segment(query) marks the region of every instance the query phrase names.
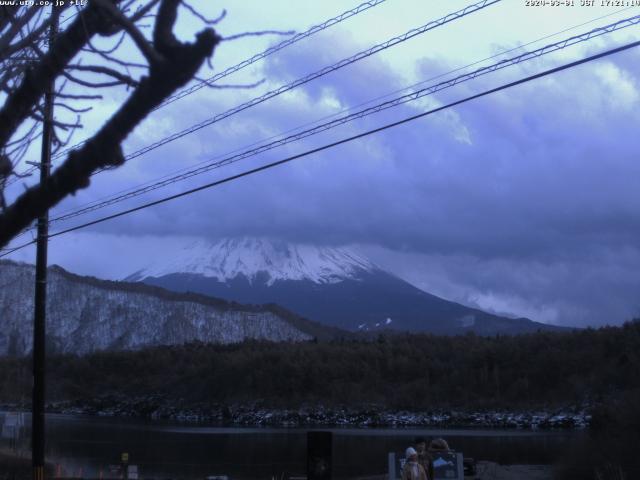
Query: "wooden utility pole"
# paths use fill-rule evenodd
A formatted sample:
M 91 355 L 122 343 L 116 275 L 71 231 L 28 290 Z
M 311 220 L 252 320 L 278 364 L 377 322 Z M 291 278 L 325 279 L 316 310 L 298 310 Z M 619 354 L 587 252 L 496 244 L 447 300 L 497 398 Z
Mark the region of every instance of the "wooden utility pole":
M 48 210 L 38 218 L 37 229 L 37 239 L 34 324 L 33 337 L 33 389 L 32 412 L 32 456 L 33 480 L 44 480 L 45 454 L 45 414 L 44 410 L 45 396 L 46 299 L 47 275 L 48 219 Z M 44 184 L 49 176 L 51 165 L 51 148 L 53 133 L 53 116 L 55 85 L 55 79 L 52 79 L 47 88 L 44 98 L 44 113 L 40 170 L 40 183 Z M 49 51 L 57 33 L 59 16 L 52 5 L 51 15 L 52 19 L 49 32 Z

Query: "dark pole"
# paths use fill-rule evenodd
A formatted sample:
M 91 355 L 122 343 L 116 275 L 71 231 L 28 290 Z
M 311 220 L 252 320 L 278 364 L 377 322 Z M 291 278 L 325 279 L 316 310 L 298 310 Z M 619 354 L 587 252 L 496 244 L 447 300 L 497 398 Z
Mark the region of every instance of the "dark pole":
M 45 398 L 45 347 L 46 325 L 46 293 L 47 273 L 48 211 L 38 218 L 37 235 L 35 298 L 35 307 L 33 341 L 33 390 L 32 413 L 32 454 L 33 480 L 44 480 L 45 422 L 44 408 Z M 44 98 L 44 114 L 40 171 L 40 184 L 45 183 L 50 173 L 51 148 L 53 128 L 53 108 L 55 85 L 55 79 L 53 79 L 46 90 Z M 49 33 L 49 49 L 57 34 L 58 15 L 52 6 L 52 20 Z

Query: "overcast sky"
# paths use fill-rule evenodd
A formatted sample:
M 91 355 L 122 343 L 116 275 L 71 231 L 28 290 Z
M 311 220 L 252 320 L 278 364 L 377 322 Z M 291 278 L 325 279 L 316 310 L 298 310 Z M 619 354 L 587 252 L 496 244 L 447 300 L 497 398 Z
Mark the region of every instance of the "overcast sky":
M 253 176 L 52 240 L 50 260 L 75 272 L 120 279 L 184 243 L 187 237 L 266 236 L 304 243 L 353 246 L 380 265 L 433 294 L 491 311 L 562 325 L 618 324 L 640 314 L 640 173 L 638 129 L 640 122 L 640 52 L 638 48 L 495 94 Z M 95 176 L 90 188 L 56 207 L 51 216 L 219 156 L 421 82 L 430 85 L 495 62 L 640 13 L 640 8 L 576 7 L 526 7 L 523 0 L 507 0 L 419 36 L 139 157 L 120 169 Z M 252 90 L 202 90 L 154 113 L 128 139 L 124 151 L 132 152 L 159 139 L 471 3 L 459 1 L 388 0 L 382 4 L 285 49 L 222 81 L 227 84 L 266 81 Z M 640 26 L 634 26 L 529 62 L 493 73 L 425 98 L 156 191 L 53 227 L 55 231 L 325 144 L 640 38 Z M 227 18 L 216 28 L 224 35 L 260 29 L 304 30 L 358 4 L 345 0 L 316 2 L 229 2 Z M 269 35 L 221 43 L 213 57 L 214 72 L 222 70 L 282 40 Z M 77 142 L 98 128 L 128 92 L 113 89 L 84 119 L 85 129 L 75 137 Z M 203 26 L 183 11 L 178 29 L 184 40 Z M 33 251 L 26 249 L 13 255 L 17 259 L 33 262 Z M 213 2 L 200 2 L 203 13 L 217 16 Z M 18 183 L 9 192 L 10 198 L 23 188 Z M 496 57 L 452 73 L 448 73 L 492 56 Z

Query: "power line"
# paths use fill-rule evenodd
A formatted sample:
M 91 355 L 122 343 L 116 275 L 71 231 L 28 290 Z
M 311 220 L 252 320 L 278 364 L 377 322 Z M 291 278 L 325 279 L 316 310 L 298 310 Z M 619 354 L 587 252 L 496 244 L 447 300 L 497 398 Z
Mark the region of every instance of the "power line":
M 179 139 L 245 110 L 321 77 L 389 48 L 448 23 L 476 12 L 503 0 L 483 0 L 474 4 L 469 5 L 462 9 L 448 14 L 443 17 L 416 28 L 412 29 L 401 35 L 388 40 L 308 75 L 248 101 L 233 108 L 185 129 L 168 136 L 129 154 L 124 156 L 125 162 L 143 155 L 155 149 Z M 83 144 L 83 141 L 75 146 L 58 153 L 52 158 L 56 158 L 60 155 L 65 154 Z M 93 175 L 103 172 L 105 169 L 95 171 Z M 30 173 L 28 169 L 23 175 Z
M 632 9 L 634 7 L 627 7 L 592 19 L 530 41 L 526 43 L 503 51 L 435 76 L 417 83 L 355 105 L 298 126 L 252 143 L 218 155 L 209 160 L 200 163 L 193 166 L 210 166 L 213 159 L 217 159 L 238 152 L 242 152 L 248 148 L 266 141 L 278 138 L 284 135 L 335 117 L 358 108 L 409 90 L 460 71 L 506 54 L 519 50 L 536 43 L 561 34 Z M 101 204 L 106 200 L 118 198 L 123 194 L 136 192 L 143 188 L 155 185 L 165 179 L 174 178 L 182 172 L 192 171 L 193 167 L 187 167 L 142 184 L 137 187 L 130 187 L 102 197 L 87 203 L 86 207 Z M 61 217 L 68 212 L 74 212 L 73 208 L 61 211 Z M 26 230 L 17 236 L 25 234 Z
M 135 197 L 206 172 L 259 154 L 283 145 L 309 137 L 347 123 L 424 97 L 487 74 L 581 43 L 611 32 L 620 30 L 640 23 L 640 15 L 638 15 L 565 39 L 496 63 L 436 84 L 412 92 L 316 126 L 294 134 L 220 160 L 185 172 L 111 198 L 93 203 L 70 213 L 61 215 L 52 219 L 51 223 L 67 220 Z
M 4 251 L 2 252 L 4 253 L 0 254 L 0 258 L 10 255 L 13 253 L 36 243 L 36 242 L 37 241 L 34 240 L 27 242 L 20 245 L 19 246 L 8 249 L 1 249 L 0 251 Z
M 503 0 L 483 0 L 474 4 L 469 5 L 464 8 L 421 26 L 410 30 L 399 36 L 394 37 L 388 40 L 324 68 L 250 100 L 233 108 L 173 134 L 135 151 L 125 156 L 126 161 L 136 158 L 160 147 L 222 120 L 242 111 L 260 104 L 270 99 L 292 90 L 311 81 L 326 75 L 382 51 L 441 26 L 497 3 Z M 103 172 L 103 169 L 96 171 L 93 175 Z M 68 153 L 69 149 L 65 149 L 63 153 Z M 55 156 L 64 154 L 60 152 Z M 80 144 L 70 149 L 77 148 Z
M 410 30 L 403 34 L 392 38 L 388 40 L 308 75 L 248 101 L 233 108 L 173 134 L 135 151 L 125 156 L 125 161 L 131 160 L 158 148 L 220 121 L 242 111 L 255 106 L 298 87 L 370 56 L 448 23 L 483 9 L 503 0 L 483 0 L 421 26 Z M 60 155 L 68 153 L 71 149 L 66 149 L 53 157 L 56 158 Z M 102 169 L 94 172 L 93 176 L 106 170 Z M 70 148 L 74 149 L 83 144 L 82 143 Z
M 347 19 L 384 2 L 386 0 L 371 0 L 328 20 L 292 37 L 249 58 L 201 82 L 174 94 L 167 99 L 155 109 L 158 109 L 191 94 L 212 83 L 260 60 L 276 52 L 316 33 L 322 31 Z
M 205 165 L 196 169 L 182 169 L 187 172 L 179 175 L 173 174 L 167 175 L 152 183 L 144 184 L 140 187 L 133 190 L 128 189 L 92 202 L 78 210 L 68 210 L 52 220 L 52 222 L 67 220 L 74 217 L 100 209 L 163 187 L 169 184 L 189 178 L 240 160 L 309 136 L 314 132 L 307 131 L 298 133 L 298 138 L 291 136 L 251 150 L 242 151 L 242 147 L 226 154 L 241 152 L 241 154 L 212 163 L 203 161 Z M 358 107 L 369 104 L 375 101 L 426 83 L 513 51 L 596 21 L 628 10 L 633 7 L 628 7 L 612 13 L 595 18 L 591 20 L 529 42 L 521 46 L 504 51 L 413 85 L 366 102 L 288 131 L 294 131 L 327 118 L 332 118 L 340 114 Z M 563 48 L 580 42 L 575 40 L 585 41 L 600 35 L 636 24 L 638 17 L 631 17 L 603 27 L 599 27 L 587 32 L 524 54 L 518 57 L 501 61 L 502 68 L 523 60 L 527 56 L 539 56 L 543 53 L 551 53 L 551 47 L 559 47 Z M 385 109 L 379 105 L 354 114 L 346 122 L 344 117 L 335 121 L 330 127 L 326 124 L 315 127 L 320 131 L 324 131 L 347 122 Z M 456 84 L 472 78 L 464 79 L 462 75 L 456 79 Z M 406 101 L 413 101 L 413 95 L 419 91 L 402 97 L 409 97 Z M 497 69 L 495 65 L 481 69 L 475 72 L 490 69 Z M 31 230 L 27 229 L 17 236 L 19 237 Z M 400 99 L 394 99 L 395 104 L 401 104 Z M 280 136 L 280 134 L 263 140 L 269 140 Z M 396 105 L 385 102 L 389 108 Z M 477 73 L 467 74 L 474 78 Z M 255 142 L 251 145 L 257 145 L 261 142 Z M 213 158 L 222 158 L 222 154 Z
M 72 232 L 145 209 L 207 189 L 227 183 L 263 171 L 282 165 L 337 146 L 387 130 L 462 104 L 547 76 L 636 47 L 640 46 L 640 40 L 619 47 L 528 76 L 520 79 L 447 104 L 368 131 L 333 142 L 253 169 L 176 194 L 107 216 L 48 235 L 51 238 Z M 10 250 L 12 252 L 34 243 L 30 242 Z M 5 253 L 0 256 L 2 258 L 10 253 Z
M 213 83 L 277 52 L 300 41 L 326 29 L 386 1 L 387 0 L 371 0 L 361 4 L 354 8 L 346 11 L 317 25 L 313 26 L 304 32 L 299 33 L 284 41 L 234 65 L 218 73 L 207 79 L 168 97 L 159 105 L 151 111 L 157 110 L 165 106 L 191 94 Z M 60 151 L 52 157 L 56 159 L 68 154 L 71 151 L 83 145 L 87 141 L 82 141 L 75 145 Z
M 481 10 L 503 0 L 483 0 L 421 26 L 410 30 L 403 34 L 392 38 L 340 61 L 271 91 L 233 108 L 166 137 L 131 153 L 125 156 L 126 161 L 136 158 L 164 145 L 167 144 L 247 109 L 255 106 L 316 79 L 338 70 L 346 66 L 385 50 L 436 28 Z M 98 173 L 104 170 L 98 170 L 94 175 Z

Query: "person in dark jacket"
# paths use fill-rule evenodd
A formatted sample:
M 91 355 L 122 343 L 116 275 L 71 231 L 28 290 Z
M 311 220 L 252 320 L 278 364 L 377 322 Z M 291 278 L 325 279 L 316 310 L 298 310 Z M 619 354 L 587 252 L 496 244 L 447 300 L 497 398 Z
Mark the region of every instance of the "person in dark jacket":
M 436 438 L 431 441 L 427 450 L 427 454 L 429 459 L 429 464 L 427 470 L 428 475 L 429 479 L 433 479 L 435 474 L 433 461 L 435 456 L 439 452 L 447 452 L 451 451 L 447 443 L 444 439 L 440 438 Z
M 431 464 L 432 460 L 427 448 L 427 440 L 423 437 L 416 437 L 414 441 L 414 447 L 417 452 L 418 457 L 418 461 L 423 467 L 427 473 L 428 479 L 431 480 L 433 479 L 433 467 Z

